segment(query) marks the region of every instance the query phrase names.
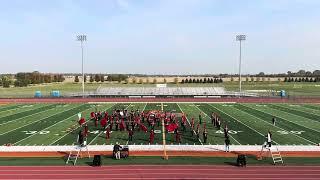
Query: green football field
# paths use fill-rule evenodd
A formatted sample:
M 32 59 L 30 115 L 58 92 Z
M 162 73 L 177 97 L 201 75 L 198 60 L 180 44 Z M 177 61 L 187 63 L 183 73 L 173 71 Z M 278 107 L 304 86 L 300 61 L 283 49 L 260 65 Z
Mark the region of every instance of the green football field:
M 213 112 L 218 113 L 222 119 L 222 128 L 227 124 L 230 130 L 231 144 L 237 145 L 261 145 L 265 140 L 265 136 L 268 130 L 272 131 L 274 144 L 289 145 L 312 145 L 320 143 L 320 104 L 228 104 L 184 103 L 107 103 L 105 104 L 9 104 L 0 106 L 0 144 L 29 145 L 71 145 L 75 143 L 78 132 L 82 129 L 77 124 L 78 115 L 79 111 L 88 121 L 91 111 L 108 111 L 110 114 L 113 109 L 144 110 L 144 111 L 155 110 L 159 110 L 170 111 L 178 113 L 185 112 L 189 121 L 194 117 L 196 125 L 198 122 L 199 113 L 202 113 L 208 132 L 208 140 L 206 144 L 224 144 L 224 138 L 223 129 L 217 129 L 211 124 L 210 115 Z M 114 144 L 118 142 L 121 144 L 128 144 L 145 145 L 149 144 L 149 133 L 135 131 L 132 142 L 128 142 L 128 133 L 125 131 L 113 131 L 109 140 L 105 140 L 105 131 L 99 126 L 96 128 L 93 121 L 88 122 L 90 132 L 87 141 L 90 145 Z M 204 144 L 202 135 L 203 125 L 202 123 L 199 138 L 193 135 L 189 125 L 185 131 L 180 130 L 182 133 L 182 140 L 181 144 L 198 145 Z M 155 125 L 156 132 L 154 144 L 162 144 L 162 125 Z M 167 144 L 176 144 L 174 134 L 166 133 L 166 140 Z M 272 123 L 272 117 L 276 117 L 276 127 Z

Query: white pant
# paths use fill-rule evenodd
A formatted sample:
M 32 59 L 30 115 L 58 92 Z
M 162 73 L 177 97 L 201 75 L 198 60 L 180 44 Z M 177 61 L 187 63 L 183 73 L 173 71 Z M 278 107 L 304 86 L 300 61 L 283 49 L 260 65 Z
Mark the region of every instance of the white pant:
M 119 151 L 115 153 L 116 159 L 120 159 L 120 151 Z
M 225 151 L 228 152 L 229 152 L 229 145 L 225 145 Z

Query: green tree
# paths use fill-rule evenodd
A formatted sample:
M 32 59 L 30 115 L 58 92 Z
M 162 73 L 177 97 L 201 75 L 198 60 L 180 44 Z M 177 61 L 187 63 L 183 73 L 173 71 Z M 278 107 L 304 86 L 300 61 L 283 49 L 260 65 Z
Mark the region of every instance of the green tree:
M 96 74 L 95 74 L 94 78 L 95 82 L 100 82 L 100 75 Z
M 89 80 L 91 83 L 94 82 L 94 78 L 93 75 L 90 75 L 90 80 Z
M 79 77 L 77 76 L 75 76 L 74 82 L 77 83 L 79 82 Z
M 12 83 L 11 79 L 10 78 L 6 76 L 2 76 L 1 80 L 2 78 L 1 82 L 2 80 L 2 86 L 5 88 L 9 88 Z
M 103 81 L 104 83 L 105 79 L 104 75 L 100 75 L 100 79 L 102 83 Z

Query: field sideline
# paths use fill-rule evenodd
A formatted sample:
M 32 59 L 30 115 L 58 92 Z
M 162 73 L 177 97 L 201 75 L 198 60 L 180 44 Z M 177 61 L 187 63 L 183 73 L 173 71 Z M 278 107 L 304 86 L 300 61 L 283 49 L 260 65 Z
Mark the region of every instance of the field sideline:
M 208 129 L 208 142 L 204 144 L 202 136 L 203 124 L 200 126 L 201 131 L 199 139 L 195 136 L 191 136 L 191 129 L 188 125 L 186 132 L 183 132 L 181 144 L 198 145 L 205 144 L 210 145 L 224 145 L 224 140 L 223 131 L 212 126 L 209 116 L 212 112 L 220 113 L 222 120 L 222 128 L 226 123 L 229 126 L 231 138 L 231 144 L 236 145 L 261 145 L 265 140 L 265 135 L 268 130 L 272 130 L 274 143 L 280 145 L 316 145 L 319 143 L 320 123 L 320 105 L 316 104 L 236 104 L 205 103 L 163 103 L 164 111 L 172 111 L 178 113 L 185 112 L 189 121 L 193 117 L 197 125 L 199 113 L 202 113 Z M 77 125 L 77 115 L 80 111 L 87 120 L 91 111 L 97 110 L 110 112 L 116 108 L 132 110 L 130 109 L 151 110 L 161 110 L 161 103 L 118 103 L 92 104 L 85 103 L 81 104 L 12 104 L 0 105 L 0 144 L 25 145 L 72 145 L 76 140 L 76 135 L 80 129 Z M 126 131 L 121 132 L 117 131 L 111 132 L 111 140 L 106 140 L 104 131 L 99 127 L 94 127 L 94 122 L 89 122 L 89 132 L 88 143 L 91 145 L 109 145 L 118 142 L 122 144 L 148 145 L 149 133 L 135 131 L 132 143 L 128 141 L 128 135 Z M 162 126 L 156 126 L 157 133 L 154 144 L 162 144 Z M 167 144 L 176 144 L 175 139 L 173 134 L 168 133 L 166 137 Z M 277 119 L 276 127 L 271 124 L 271 120 L 274 115 Z M 71 132 L 70 128 L 75 128 Z

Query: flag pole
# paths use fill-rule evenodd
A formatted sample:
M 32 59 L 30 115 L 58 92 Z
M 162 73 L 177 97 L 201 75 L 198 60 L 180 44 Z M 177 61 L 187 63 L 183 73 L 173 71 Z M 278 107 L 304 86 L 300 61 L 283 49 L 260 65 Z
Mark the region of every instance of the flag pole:
M 163 141 L 163 149 L 164 157 L 162 157 L 166 160 L 168 160 L 168 157 L 166 151 L 166 142 L 165 129 L 164 118 L 162 118 L 162 127 Z M 164 110 L 163 112 L 164 107 L 163 109 L 163 103 L 161 103 L 161 110 L 163 114 Z

